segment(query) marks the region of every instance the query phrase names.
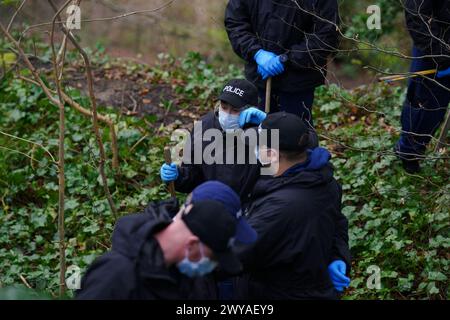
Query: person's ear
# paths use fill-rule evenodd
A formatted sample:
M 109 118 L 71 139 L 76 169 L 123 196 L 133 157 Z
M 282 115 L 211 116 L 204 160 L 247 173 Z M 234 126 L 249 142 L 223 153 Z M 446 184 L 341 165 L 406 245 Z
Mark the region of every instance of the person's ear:
M 276 174 L 278 172 L 279 168 L 280 161 L 279 157 L 279 153 L 277 150 L 273 149 L 268 149 L 266 150 L 267 160 L 267 165 L 262 167 L 261 171 L 261 175 L 268 175 L 272 176 Z
M 269 149 L 267 150 L 267 154 L 268 158 L 272 161 L 270 162 L 273 163 L 279 162 L 279 154 L 277 150 L 273 149 Z

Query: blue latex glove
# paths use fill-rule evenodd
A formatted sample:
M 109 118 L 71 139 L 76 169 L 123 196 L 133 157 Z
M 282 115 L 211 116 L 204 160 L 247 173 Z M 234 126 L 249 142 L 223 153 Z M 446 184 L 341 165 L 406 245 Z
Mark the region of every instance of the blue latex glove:
M 256 62 L 258 65 L 259 66 L 267 71 L 269 71 L 269 64 L 272 59 L 276 57 L 276 54 L 268 51 L 261 49 L 255 54 L 254 58 Z
M 168 164 L 164 164 L 162 165 L 160 170 L 160 174 L 162 181 L 166 183 L 177 180 L 178 176 L 178 172 L 177 165 L 173 163 L 169 165 Z
M 272 76 L 272 72 L 271 74 L 270 69 L 272 66 L 273 62 L 271 62 L 273 58 L 274 58 L 278 57 L 272 52 L 267 51 L 265 50 L 261 49 L 255 54 L 254 58 L 256 62 L 258 65 L 258 73 L 265 79 L 268 77 Z
M 280 74 L 284 72 L 284 66 L 280 59 L 280 56 L 276 56 L 270 60 L 266 69 L 272 77 Z
M 267 79 L 270 75 L 269 75 L 268 71 L 267 71 L 263 68 L 259 66 L 258 67 L 258 74 L 260 74 L 263 80 Z
M 244 110 L 240 113 L 239 120 L 239 125 L 241 128 L 245 126 L 245 124 L 249 124 L 249 123 L 258 125 L 262 123 L 266 117 L 266 113 L 254 107 L 250 107 L 250 108 Z
M 262 77 L 264 81 L 267 77 L 272 77 L 280 74 L 284 72 L 284 66 L 281 61 L 280 57 L 271 52 L 261 49 L 255 54 L 254 58 L 258 65 L 258 72 Z
M 438 71 L 436 75 L 437 75 L 437 78 L 441 78 L 445 77 L 450 76 L 450 68 L 449 68 L 445 70 Z
M 335 288 L 338 292 L 343 292 L 344 288 L 349 286 L 350 282 L 350 277 L 349 279 L 346 275 L 346 265 L 344 261 L 340 260 L 334 260 L 328 267 L 328 271 L 333 284 Z

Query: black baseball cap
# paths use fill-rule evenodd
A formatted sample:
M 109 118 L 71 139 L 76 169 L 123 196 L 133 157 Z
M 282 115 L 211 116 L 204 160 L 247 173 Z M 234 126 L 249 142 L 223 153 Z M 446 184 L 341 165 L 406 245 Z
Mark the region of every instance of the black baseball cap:
M 228 213 L 234 218 L 238 220 L 235 239 L 238 243 L 245 244 L 253 244 L 257 239 L 257 232 L 251 227 L 242 214 L 240 198 L 236 192 L 229 186 L 219 181 L 210 180 L 203 183 L 196 187 L 192 192 L 191 202 L 195 204 L 197 201 L 208 200 L 212 200 L 217 201 L 224 205 Z
M 230 274 L 237 274 L 242 271 L 242 266 L 239 259 L 233 251 L 238 220 L 229 214 L 227 210 L 223 204 L 217 201 L 211 200 L 202 200 L 194 203 L 189 211 L 185 210 L 181 217 L 191 232 L 199 238 L 201 242 L 208 246 L 212 250 L 219 265 L 224 271 Z
M 256 87 L 252 83 L 247 80 L 243 79 L 232 79 L 226 84 L 221 93 L 218 99 L 225 102 L 238 109 L 242 109 L 248 106 L 258 106 L 258 91 Z
M 259 127 L 267 130 L 267 139 L 268 147 L 270 147 L 271 138 L 271 130 L 279 129 L 279 149 L 282 151 L 296 151 L 301 152 L 306 151 L 309 145 L 309 131 L 308 127 L 303 120 L 299 117 L 297 115 L 285 112 L 276 112 L 278 113 L 269 114 Z

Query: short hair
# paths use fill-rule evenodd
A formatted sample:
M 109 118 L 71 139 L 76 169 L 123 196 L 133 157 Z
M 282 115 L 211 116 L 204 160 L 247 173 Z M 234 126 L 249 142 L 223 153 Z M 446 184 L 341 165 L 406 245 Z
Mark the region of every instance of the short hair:
M 296 161 L 303 160 L 307 153 L 307 151 L 306 150 L 300 151 L 294 150 L 296 151 L 286 151 L 280 150 L 280 157 L 290 162 L 294 162 Z

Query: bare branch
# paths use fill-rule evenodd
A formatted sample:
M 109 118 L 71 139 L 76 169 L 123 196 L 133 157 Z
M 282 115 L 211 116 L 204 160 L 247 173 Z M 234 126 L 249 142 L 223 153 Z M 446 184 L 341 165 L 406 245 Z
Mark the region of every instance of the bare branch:
M 69 40 L 75 47 L 81 55 L 83 59 L 85 65 L 88 84 L 89 97 L 91 102 L 92 112 L 93 129 L 95 134 L 100 153 L 99 168 L 101 178 L 105 193 L 107 197 L 109 205 L 114 217 L 117 219 L 118 217 L 117 210 L 109 190 L 107 176 L 106 178 L 105 167 L 106 157 L 103 143 L 99 129 L 98 124 L 97 104 L 94 91 L 94 85 L 93 76 L 90 62 L 89 58 L 87 54 L 84 50 L 74 38 L 64 25 L 61 25 L 61 31 L 66 35 Z M 59 16 L 61 11 L 57 11 L 55 15 L 55 22 L 57 18 L 60 22 L 61 20 Z M 54 10 L 55 7 L 51 0 L 47 0 Z M 77 5 L 81 4 L 81 0 L 76 0 Z M 55 55 L 55 64 L 56 62 L 56 52 Z M 62 95 L 60 100 L 63 100 Z
M 27 0 L 23 0 L 19 7 L 18 8 L 14 13 L 6 29 L 9 32 L 12 25 L 16 17 L 21 10 L 25 4 Z
M 58 217 L 59 248 L 60 276 L 60 283 L 59 285 L 61 298 L 64 294 L 66 288 L 65 281 L 66 264 L 65 259 L 65 238 L 64 219 L 65 191 L 65 174 L 64 176 L 65 169 L 64 167 L 65 163 L 64 159 L 65 155 L 65 145 L 64 141 L 65 137 L 65 113 L 62 95 L 61 82 L 59 78 L 59 73 L 57 55 L 54 42 L 55 24 L 57 18 L 64 8 L 67 7 L 72 0 L 68 0 L 56 13 L 53 18 L 50 38 L 54 71 L 55 82 L 60 103 L 59 106 L 59 154 L 58 169 L 59 184 Z
M 171 0 L 166 3 L 156 8 L 143 10 L 134 11 L 122 14 L 116 16 L 100 18 L 92 19 L 81 20 L 80 22 L 84 23 L 97 22 L 111 21 L 120 19 L 135 15 L 145 14 L 148 13 L 152 13 L 163 10 L 173 4 L 176 0 Z M 23 31 L 20 38 L 22 38 L 29 30 L 40 27 L 47 26 L 49 26 L 53 23 L 49 22 L 45 22 L 47 23 L 42 23 L 29 26 Z M 57 22 L 58 25 L 62 25 L 66 22 L 62 21 Z

